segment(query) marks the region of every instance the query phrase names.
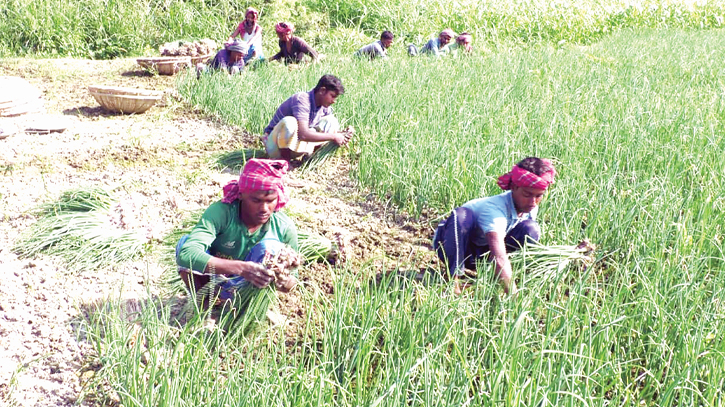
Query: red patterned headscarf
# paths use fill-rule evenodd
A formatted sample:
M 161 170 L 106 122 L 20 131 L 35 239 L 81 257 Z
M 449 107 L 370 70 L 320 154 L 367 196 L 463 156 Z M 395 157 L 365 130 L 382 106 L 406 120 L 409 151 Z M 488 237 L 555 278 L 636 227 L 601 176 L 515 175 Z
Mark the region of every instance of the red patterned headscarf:
M 245 165 L 241 173 L 238 181 L 232 181 L 223 187 L 223 195 L 222 202 L 227 203 L 231 203 L 239 198 L 241 193 L 248 193 L 263 190 L 275 190 L 278 194 L 278 202 L 275 211 L 282 209 L 288 201 L 288 197 L 285 192 L 283 181 L 283 176 L 286 172 L 288 167 L 287 161 L 283 160 L 249 159 Z
M 551 170 L 539 176 L 522 168 L 517 165 L 514 165 L 511 171 L 503 175 L 498 178 L 498 185 L 504 190 L 510 190 L 513 186 L 522 187 L 530 187 L 540 189 L 546 189 L 553 183 L 556 172 L 550 160 L 542 159 L 542 161 L 549 166 Z
M 275 25 L 275 29 L 277 33 L 282 34 L 286 34 L 294 32 L 295 29 L 292 23 L 284 22 L 280 22 Z

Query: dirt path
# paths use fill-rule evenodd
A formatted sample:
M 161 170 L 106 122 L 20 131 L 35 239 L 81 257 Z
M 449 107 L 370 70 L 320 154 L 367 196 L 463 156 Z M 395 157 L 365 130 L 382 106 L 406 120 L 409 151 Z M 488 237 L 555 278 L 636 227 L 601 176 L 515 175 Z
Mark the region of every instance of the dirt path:
M 69 274 L 55 258 L 20 259 L 10 250 L 16 238 L 36 220 L 27 212 L 39 203 L 56 198 L 62 191 L 83 186 L 99 186 L 114 190 L 126 207 L 132 207 L 139 228 L 144 228 L 151 239 L 158 239 L 180 225 L 189 212 L 202 209 L 220 197 L 220 190 L 235 174 L 221 172 L 209 165 L 212 154 L 253 145 L 255 138 L 241 130 L 205 117 L 173 97 L 174 77 L 151 76 L 137 68 L 133 60 L 97 61 L 63 59 L 55 60 L 0 60 L 0 75 L 21 76 L 43 92 L 46 110 L 69 123 L 66 132 L 41 135 L 18 133 L 0 141 L 0 271 L 3 282 L 0 286 L 0 404 L 30 406 L 62 406 L 74 404 L 80 392 L 82 369 L 93 349 L 82 337 L 84 316 L 93 306 L 110 298 L 122 298 L 132 305 L 161 292 L 155 283 L 167 268 L 153 254 L 114 269 Z M 350 236 L 352 265 L 373 259 L 391 259 L 395 261 L 422 257 L 432 261 L 427 245 L 431 229 L 375 202 L 370 196 L 356 188 L 347 175 L 347 163 L 338 162 L 309 178 L 292 172 L 287 179 L 291 197 L 288 212 L 297 219 L 298 226 L 328 235 L 334 230 L 344 230 Z M 139 87 L 167 91 L 166 106 L 156 107 L 143 114 L 130 116 L 110 114 L 101 109 L 85 88 L 91 84 Z M 299 271 L 302 282 L 329 293 L 329 269 L 318 266 Z M 304 313 L 303 305 L 293 296 L 287 296 L 280 307 L 292 326 Z M 0 120 L 1 127 L 23 129 L 33 116 Z

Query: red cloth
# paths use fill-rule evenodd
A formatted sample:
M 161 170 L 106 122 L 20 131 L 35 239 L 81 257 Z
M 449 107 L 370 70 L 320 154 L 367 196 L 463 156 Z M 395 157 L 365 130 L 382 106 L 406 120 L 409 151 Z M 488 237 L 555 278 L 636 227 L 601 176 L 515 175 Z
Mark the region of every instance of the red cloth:
M 248 193 L 263 190 L 275 190 L 278 194 L 278 202 L 275 211 L 282 209 L 288 201 L 288 197 L 285 192 L 283 181 L 283 176 L 286 172 L 288 167 L 287 161 L 283 160 L 249 159 L 245 165 L 241 173 L 238 181 L 232 181 L 223 187 L 223 195 L 222 202 L 226 203 L 230 203 L 239 198 L 241 193 Z
M 550 160 L 542 159 L 552 170 L 539 176 L 515 165 L 510 172 L 499 177 L 498 184 L 503 190 L 510 190 L 512 186 L 525 187 L 530 187 L 540 189 L 546 189 L 553 183 L 556 172 Z
M 290 33 L 294 32 L 294 28 L 293 24 L 285 22 L 280 22 L 275 25 L 275 29 L 277 33 L 284 34 Z

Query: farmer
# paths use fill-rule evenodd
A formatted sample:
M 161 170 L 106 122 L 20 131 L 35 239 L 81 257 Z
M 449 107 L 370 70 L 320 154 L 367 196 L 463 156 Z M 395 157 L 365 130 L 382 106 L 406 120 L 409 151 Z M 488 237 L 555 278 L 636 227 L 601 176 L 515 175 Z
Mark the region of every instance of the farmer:
M 223 70 L 230 74 L 240 73 L 244 68 L 245 64 L 244 59 L 248 51 L 248 45 L 243 41 L 238 39 L 230 43 L 225 45 L 225 48 L 219 51 L 208 66 L 205 64 L 201 63 L 197 65 L 197 77 L 201 75 L 202 72 L 207 72 L 211 69 L 218 70 Z
M 394 39 L 394 35 L 389 31 L 383 31 L 381 34 L 380 40 L 376 41 L 361 48 L 355 53 L 355 57 L 366 57 L 372 60 L 379 57 L 383 59 L 387 58 L 386 50 L 390 47 Z
M 447 54 L 449 51 L 449 46 L 452 39 L 456 37 L 455 32 L 449 28 L 448 28 L 440 32 L 438 37 L 431 39 L 419 50 L 417 48 L 413 43 L 408 46 L 408 52 L 410 56 L 416 56 L 422 54 L 428 54 L 436 57 Z
M 281 22 L 275 25 L 275 30 L 279 39 L 279 43 L 280 51 L 269 59 L 271 61 L 282 60 L 286 63 L 298 63 L 304 60 L 305 56 L 309 56 L 313 62 L 318 60 L 319 54 L 313 49 L 302 39 L 292 35 L 295 29 L 291 23 Z
M 472 51 L 472 41 L 473 39 L 471 34 L 465 32 L 460 34 L 456 37 L 455 42 L 449 46 L 451 53 L 457 55 L 458 51 L 462 51 L 465 55 Z
M 439 258 L 447 264 L 450 275 L 456 279 L 455 292 L 460 294 L 461 286 L 458 280 L 464 273 L 464 268 L 476 269 L 476 261 L 488 254 L 487 259 L 495 261 L 496 274 L 503 284 L 506 293 L 515 293 L 516 287 L 507 253 L 518 250 L 528 239 L 537 242 L 540 235 L 540 229 L 535 219 L 539 205 L 548 187 L 553 183 L 556 172 L 550 160 L 528 157 L 516 164 L 510 172 L 499 177 L 498 184 L 505 192 L 495 196 L 472 200 L 453 210 L 448 218 L 440 222 L 433 238 L 433 246 Z
M 219 282 L 222 288 L 221 298 L 226 300 L 224 287 L 237 287 L 248 282 L 259 288 L 269 285 L 274 279 L 274 275 L 261 264 L 266 252 L 277 253 L 285 244 L 298 251 L 297 231 L 293 222 L 283 213 L 279 212 L 288 201 L 282 178 L 289 166 L 285 161 L 250 159 L 245 165 L 238 180 L 230 182 L 223 189 L 223 198 L 209 206 L 189 235 L 182 237 L 176 247 L 176 259 L 181 278 L 190 291 L 198 290 L 212 280 Z M 277 281 L 277 288 L 294 286 L 297 280 L 291 276 L 292 281 Z M 218 278 L 220 274 L 230 279 Z
M 318 147 L 328 141 L 333 141 L 339 145 L 345 145 L 353 135 L 351 130 L 339 131 L 340 126 L 338 120 L 334 117 L 331 105 L 335 103 L 338 96 L 344 93 L 344 88 L 341 82 L 337 77 L 328 74 L 321 77 L 315 88 L 308 92 L 302 92 L 294 94 L 279 106 L 264 132 L 263 140 L 268 157 L 276 159 L 281 158 L 289 160 L 305 154 L 310 154 Z
M 245 19 L 242 21 L 231 35 L 225 44 L 231 44 L 237 36 L 241 35 L 243 41 L 247 44 L 248 48 L 247 54 L 244 58 L 245 64 L 247 64 L 251 61 L 264 58 L 262 48 L 262 27 L 257 23 L 259 15 L 259 13 L 254 7 L 249 7 L 245 13 Z

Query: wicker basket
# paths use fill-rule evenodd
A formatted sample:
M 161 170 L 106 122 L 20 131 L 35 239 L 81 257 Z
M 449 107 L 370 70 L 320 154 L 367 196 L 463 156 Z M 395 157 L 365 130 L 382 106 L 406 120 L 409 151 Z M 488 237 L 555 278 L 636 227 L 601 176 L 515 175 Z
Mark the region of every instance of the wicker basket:
M 215 56 L 215 54 L 206 54 L 208 55 L 203 55 L 199 56 L 191 57 L 191 60 L 192 66 L 196 66 L 199 63 L 205 63 L 211 58 Z
M 99 91 L 94 91 L 90 89 L 100 87 L 88 87 L 91 94 L 101 106 L 110 111 L 125 113 L 125 114 L 140 113 L 144 112 L 156 104 L 163 97 L 163 92 L 155 91 L 144 91 L 153 94 L 141 95 L 110 93 L 106 93 Z M 125 88 L 115 88 L 116 91 Z
M 192 66 L 192 62 L 191 57 L 185 56 L 187 57 L 166 57 L 144 58 L 138 58 L 137 63 L 148 70 L 157 72 L 162 75 L 172 75 L 180 71 L 181 69 Z
M 116 95 L 139 96 L 156 96 L 164 94 L 160 91 L 151 90 L 136 88 L 121 87 L 111 86 L 93 85 L 88 87 L 89 92 L 96 93 Z

